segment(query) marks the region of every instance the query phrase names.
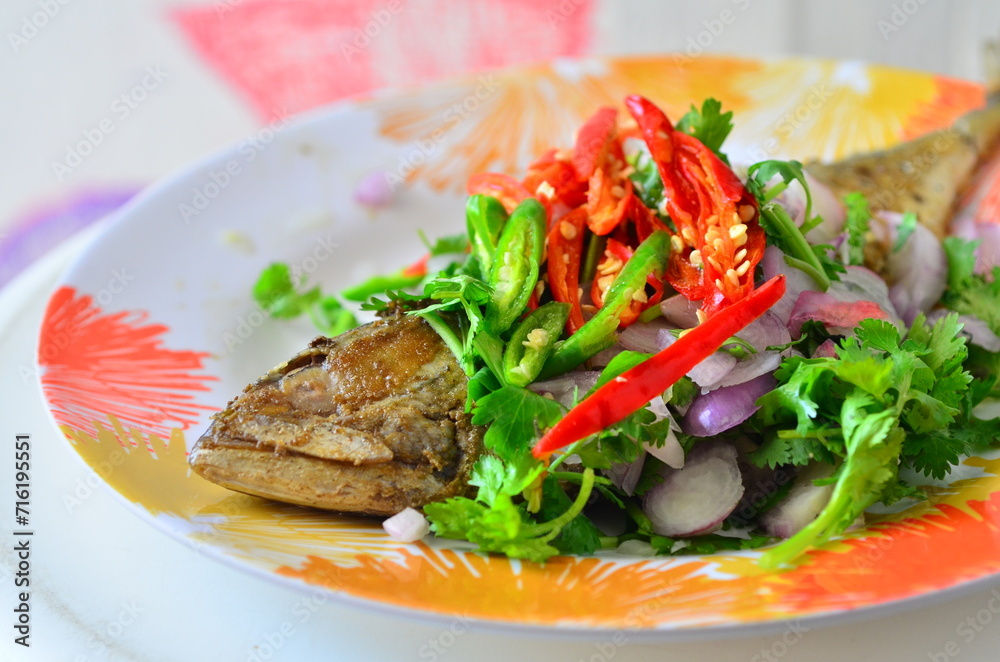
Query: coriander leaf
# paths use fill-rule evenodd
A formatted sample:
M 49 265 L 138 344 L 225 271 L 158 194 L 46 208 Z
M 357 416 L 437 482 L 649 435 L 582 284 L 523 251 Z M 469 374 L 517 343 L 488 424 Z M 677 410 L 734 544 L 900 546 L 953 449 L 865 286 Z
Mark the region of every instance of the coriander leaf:
M 386 293 L 395 290 L 405 289 L 416 286 L 424 280 L 425 276 L 420 274 L 409 274 L 404 270 L 400 270 L 392 274 L 373 276 L 358 284 L 347 288 L 341 291 L 341 296 L 349 301 L 364 302 L 373 296 Z
M 459 254 L 466 253 L 469 249 L 469 241 L 468 236 L 464 233 L 449 235 L 437 238 L 433 243 L 429 241 L 425 234 L 420 230 L 418 234 L 421 240 L 427 248 L 430 256 L 433 257 L 451 254 Z
M 490 503 L 484 503 L 482 498 L 453 497 L 443 502 L 426 504 L 424 511 L 431 523 L 432 532 L 441 537 L 469 540 L 477 545 L 481 551 L 502 553 L 510 557 L 542 562 L 560 551 L 549 543 L 580 515 L 594 488 L 595 478 L 593 469 L 585 469 L 578 495 L 568 508 L 548 521 L 540 523 L 533 521 L 523 506 L 515 503 L 511 494 L 518 493 L 535 480 L 544 468 L 538 461 L 526 454 L 515 466 L 505 465 L 498 459 L 481 465 L 477 463 L 473 477 L 490 498 Z M 502 471 L 503 479 L 497 484 Z
M 846 530 L 868 506 L 876 501 L 896 477 L 904 432 L 899 428 L 892 410 L 878 410 L 877 402 L 869 394 L 854 394 L 844 400 L 840 417 L 843 426 L 847 456 L 838 474 L 831 498 L 817 518 L 793 536 L 763 554 L 760 562 L 763 567 L 770 569 L 778 568 L 797 557 L 810 546 L 821 544 Z
M 750 534 L 748 538 L 744 538 L 732 536 L 724 536 L 716 534 L 709 534 L 688 539 L 685 546 L 677 551 L 686 554 L 699 554 L 703 555 L 712 554 L 722 551 L 748 550 L 757 549 L 774 541 L 774 537 L 758 534 Z
M 486 454 L 482 456 L 476 461 L 469 479 L 469 484 L 479 488 L 475 499 L 488 506 L 493 505 L 502 488 L 506 475 L 506 471 L 503 461 L 498 457 Z
M 829 436 L 842 444 L 839 430 L 828 428 L 818 428 L 811 432 L 812 436 L 806 437 L 772 434 L 767 437 L 759 448 L 749 454 L 750 461 L 757 466 L 775 468 L 781 465 L 804 466 L 816 460 L 832 463 L 837 458 L 826 448 L 822 437 Z
M 593 554 L 600 546 L 600 533 L 592 522 L 585 515 L 581 513 L 562 528 L 561 533 L 551 542 L 562 554 Z M 547 476 L 543 483 L 543 494 L 542 505 L 539 515 L 542 521 L 553 520 L 572 506 L 572 501 L 554 476 Z
M 424 297 L 440 302 L 410 311 L 410 314 L 424 317 L 439 333 L 455 354 L 467 375 L 475 374 L 476 340 L 484 321 L 482 307 L 489 298 L 492 289 L 480 280 L 469 275 L 439 276 L 426 283 L 424 290 Z M 464 316 L 458 316 L 460 339 L 450 327 L 433 316 L 439 311 L 460 311 L 465 312 Z
M 473 423 L 477 425 L 489 425 L 484 437 L 484 446 L 504 459 L 508 459 L 528 450 L 539 437 L 541 432 L 553 426 L 565 413 L 565 408 L 557 402 L 524 388 L 512 386 L 505 386 L 477 400 L 473 415 Z
M 492 370 L 485 366 L 468 379 L 466 411 L 471 412 L 474 404 L 487 395 L 495 391 L 502 386 L 495 376 Z
M 357 326 L 358 322 L 354 314 L 344 307 L 342 303 L 331 295 L 320 299 L 307 309 L 311 319 L 316 327 L 325 335 L 329 337 L 335 337 Z
M 693 105 L 689 111 L 677 122 L 676 128 L 695 137 L 711 150 L 725 163 L 729 165 L 728 157 L 720 151 L 725 140 L 733 128 L 732 117 L 732 111 L 721 113 L 722 106 L 721 102 L 713 98 L 708 98 L 703 101 L 700 111 Z
M 797 161 L 766 160 L 754 164 L 748 169 L 746 186 L 749 192 L 755 196 L 762 207 L 786 189 L 788 184 L 797 181 L 803 187 L 806 197 L 805 217 L 808 223 L 811 219 L 811 193 L 801 163 Z M 767 186 L 776 175 L 781 177 L 782 183 L 768 190 Z
M 906 212 L 903 216 L 899 227 L 897 231 L 897 238 L 892 248 L 892 252 L 899 252 L 904 246 L 917 227 L 918 223 L 916 215 L 912 212 Z
M 663 197 L 663 183 L 656 164 L 649 153 L 647 148 L 643 147 L 634 154 L 627 157 L 628 163 L 632 166 L 633 170 L 629 177 L 633 183 L 635 191 L 645 206 L 653 211 L 657 210 Z
M 908 465 L 927 476 L 942 479 L 948 474 L 952 466 L 959 463 L 961 455 L 970 452 L 968 440 L 954 436 L 950 430 L 940 430 L 935 433 L 918 434 L 912 433 L 907 435 L 903 445 L 902 460 Z
M 689 377 L 684 376 L 672 385 L 664 396 L 668 403 L 680 411 L 689 406 L 694 399 L 700 392 L 700 388 Z
M 268 265 L 261 273 L 253 287 L 252 294 L 255 301 L 270 315 L 275 318 L 288 319 L 297 317 L 306 311 L 309 305 L 318 299 L 320 293 L 318 288 L 314 288 L 305 292 L 300 293 L 292 279 L 289 266 L 281 262 Z
M 974 277 L 976 266 L 976 259 L 975 252 L 982 241 L 974 241 L 955 236 L 949 236 L 943 240 L 942 244 L 946 254 L 948 266 L 948 287 L 953 290 L 962 290 L 967 282 Z
M 981 241 L 970 241 L 957 237 L 947 237 L 943 243 L 948 262 L 948 287 L 941 301 L 948 308 L 962 314 L 974 316 L 981 320 L 996 334 L 1000 335 L 1000 266 L 994 267 L 990 274 L 976 274 L 976 251 Z
M 293 281 L 289 267 L 284 263 L 272 263 L 262 271 L 252 290 L 252 296 L 261 308 L 271 316 L 280 319 L 292 319 L 307 313 L 317 328 L 325 335 L 333 337 L 357 326 L 358 322 L 352 313 L 334 296 L 323 296 L 317 286 L 301 293 Z
M 864 253 L 867 234 L 870 228 L 871 213 L 869 203 L 866 197 L 861 192 L 853 192 L 844 197 L 847 213 L 845 223 L 845 230 L 847 234 L 848 256 L 848 264 L 855 265 L 864 265 Z
M 927 495 L 920 488 L 912 486 L 900 479 L 888 483 L 879 498 L 880 502 L 888 506 L 907 498 L 921 500 L 927 499 Z
M 646 445 L 662 446 L 668 438 L 674 435 L 676 425 L 669 416 L 657 421 L 657 416 L 648 408 L 643 408 L 634 412 L 621 421 L 606 428 L 582 444 L 576 451 L 581 458 L 585 466 L 606 469 L 615 464 L 634 462 L 644 451 Z
M 779 386 L 759 399 L 756 403 L 761 407 L 757 415 L 766 427 L 791 420 L 796 420 L 796 431 L 800 434 L 806 434 L 813 426 L 813 420 L 819 415 L 819 405 L 817 401 L 821 395 L 829 393 L 834 374 L 830 368 L 836 360 L 823 358 L 817 359 L 804 359 L 794 357 L 784 360 L 775 375 L 779 381 Z
M 639 479 L 634 490 L 633 496 L 638 497 L 642 497 L 647 492 L 658 484 L 662 483 L 664 479 L 663 470 L 667 465 L 663 462 L 651 454 L 647 454 L 643 464 Z

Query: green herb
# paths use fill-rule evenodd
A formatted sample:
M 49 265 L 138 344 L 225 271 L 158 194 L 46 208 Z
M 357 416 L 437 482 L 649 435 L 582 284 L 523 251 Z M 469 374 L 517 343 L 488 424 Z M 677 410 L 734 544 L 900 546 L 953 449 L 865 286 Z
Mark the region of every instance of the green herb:
M 700 111 L 693 105 L 689 111 L 677 122 L 676 128 L 695 137 L 716 154 L 722 161 L 728 165 L 729 161 L 725 154 L 721 152 L 721 147 L 733 128 L 732 119 L 733 115 L 732 111 L 721 113 L 722 106 L 721 102 L 713 98 L 708 98 L 703 101 Z
M 804 464 L 814 458 L 839 462 L 832 499 L 815 521 L 787 541 L 766 552 L 761 564 L 775 568 L 793 559 L 811 545 L 817 545 L 844 531 L 867 507 L 880 500 L 890 501 L 915 492 L 898 478 L 898 468 L 901 462 L 930 475 L 939 475 L 974 443 L 985 443 L 998 426 L 989 424 L 962 425 L 977 432 L 954 433 L 953 423 L 971 423 L 970 375 L 964 368 L 967 350 L 957 316 L 951 313 L 930 326 L 921 314 L 914 322 L 905 341 L 893 325 L 883 320 L 863 320 L 853 336 L 841 340 L 837 358 L 787 358 L 776 373 L 779 387 L 761 398 L 756 421 L 767 439 L 752 459 L 761 464 Z
M 594 524 L 585 516 L 581 514 L 564 526 L 558 536 L 551 543 L 563 554 L 593 554 L 600 546 L 600 533 Z M 550 475 L 546 477 L 543 483 L 542 502 L 538 515 L 544 521 L 551 521 L 572 507 L 572 501 L 555 476 Z M 574 482 L 582 483 L 585 478 L 584 474 L 574 474 Z
M 805 233 L 822 221 L 821 216 L 811 217 L 812 197 L 800 162 L 769 160 L 753 164 L 748 171 L 747 190 L 757 198 L 760 208 L 760 223 L 767 236 L 769 243 L 778 247 L 785 254 L 784 258 L 787 264 L 808 274 L 823 291 L 829 288 L 830 281 L 839 279 L 839 273 L 844 272 L 844 267 L 831 256 L 832 247 L 828 245 L 812 245 L 805 239 Z M 806 196 L 805 223 L 800 229 L 784 208 L 772 201 L 794 181 L 798 181 L 803 188 Z M 768 183 L 776 176 L 780 176 L 782 180 L 780 184 L 767 188 Z
M 518 459 L 505 462 L 496 457 L 487 455 L 480 458 L 473 469 L 470 484 L 479 488 L 475 499 L 453 497 L 443 502 L 425 505 L 424 511 L 431 523 L 431 530 L 440 537 L 469 540 L 477 545 L 481 551 L 502 553 L 512 558 L 520 558 L 541 562 L 560 552 L 559 548 L 551 543 L 580 515 L 594 487 L 595 478 L 593 469 L 585 469 L 576 499 L 561 513 L 555 514 L 555 505 L 543 515 L 555 515 L 543 522 L 534 521 L 523 503 L 518 503 L 514 500 L 537 481 L 544 470 L 544 466 L 528 454 Z M 570 534 L 561 544 L 572 548 L 588 543 L 582 538 L 591 532 L 570 528 Z
M 845 230 L 847 234 L 848 256 L 848 263 L 852 265 L 863 265 L 866 236 L 870 228 L 871 213 L 869 203 L 866 197 L 861 192 L 853 192 L 844 197 L 844 201 L 847 211 L 845 223 Z
M 906 212 L 903 216 L 897 232 L 897 238 L 892 249 L 893 252 L 899 252 L 904 246 L 916 229 L 918 224 L 916 215 L 912 212 Z
M 290 268 L 284 263 L 272 263 L 262 271 L 252 290 L 253 298 L 263 310 L 273 317 L 281 319 L 292 319 L 298 317 L 304 313 L 308 314 L 318 329 L 327 336 L 333 337 L 357 326 L 357 321 L 352 313 L 334 296 L 322 296 L 319 286 L 300 292 L 304 277 L 298 285 L 292 279 Z
M 502 458 L 509 459 L 528 451 L 544 430 L 553 426 L 565 413 L 565 408 L 557 402 L 524 388 L 513 386 L 505 386 L 479 399 L 475 404 L 473 424 L 489 426 L 484 436 L 484 445 Z
M 956 237 L 948 237 L 943 243 L 948 260 L 948 288 L 942 300 L 945 306 L 959 313 L 974 316 L 981 320 L 996 334 L 1000 335 L 1000 267 L 994 267 L 988 276 L 975 274 L 976 262 L 975 252 L 979 245 L 980 241 L 969 241 Z
M 400 270 L 392 274 L 373 276 L 358 284 L 341 291 L 341 296 L 349 301 L 364 302 L 373 296 L 383 294 L 389 291 L 405 289 L 418 285 L 425 279 L 425 275 L 415 274 L 409 274 L 404 270 Z
M 432 242 L 426 236 L 422 231 L 418 231 L 418 235 L 428 250 L 429 256 L 434 257 L 445 255 L 467 253 L 470 248 L 469 237 L 464 233 L 460 233 L 439 237 Z
M 652 210 L 657 210 L 663 197 L 663 182 L 657 166 L 647 148 L 643 147 L 626 158 L 628 162 L 634 169 L 629 176 L 632 182 L 636 193 L 645 206 Z
M 946 254 L 948 266 L 948 288 L 957 291 L 963 290 L 975 276 L 976 262 L 975 252 L 982 241 L 974 241 L 954 236 L 944 238 L 942 244 Z

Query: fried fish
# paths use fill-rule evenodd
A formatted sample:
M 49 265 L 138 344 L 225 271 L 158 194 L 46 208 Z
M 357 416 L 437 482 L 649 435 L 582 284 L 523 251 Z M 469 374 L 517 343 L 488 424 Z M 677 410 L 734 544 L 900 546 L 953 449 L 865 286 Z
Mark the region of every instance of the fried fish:
M 190 466 L 203 477 L 231 489 L 292 503 L 347 512 L 386 515 L 465 493 L 469 473 L 480 452 L 483 429 L 473 425 L 465 409 L 467 379 L 450 350 L 431 327 L 419 317 L 396 314 L 332 338 L 318 337 L 307 348 L 248 386 L 218 414 L 190 452 Z
M 978 166 L 992 153 L 1000 135 L 1000 90 L 992 92 L 985 107 L 966 113 L 950 127 L 933 132 L 882 151 L 860 154 L 829 164 L 813 162 L 806 165 L 808 173 L 830 188 L 838 198 L 858 190 L 867 197 L 873 211 L 914 212 L 921 223 L 929 228 L 940 238 L 946 237 L 956 203 Z

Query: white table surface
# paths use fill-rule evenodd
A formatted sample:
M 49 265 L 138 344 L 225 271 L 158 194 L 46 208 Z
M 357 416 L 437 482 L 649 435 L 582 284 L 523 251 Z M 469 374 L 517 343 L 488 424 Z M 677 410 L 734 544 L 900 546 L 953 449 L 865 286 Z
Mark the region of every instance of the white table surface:
M 0 529 L 4 542 L 0 554 L 0 661 L 87 662 L 104 660 L 211 662 L 343 660 L 387 661 L 420 660 L 544 661 L 733 660 L 900 661 L 997 660 L 1000 643 L 1000 590 L 987 588 L 949 594 L 905 613 L 879 617 L 861 614 L 851 623 L 767 636 L 675 643 L 629 643 L 627 632 L 612 641 L 582 641 L 471 631 L 459 621 L 437 625 L 340 605 L 333 599 L 281 587 L 204 557 L 137 518 L 106 487 L 88 488 L 88 473 L 48 418 L 32 368 L 36 334 L 48 293 L 64 266 L 93 232 L 84 233 L 39 262 L 0 293 L 0 436 Z M 31 648 L 14 645 L 13 513 L 14 436 L 26 432 L 32 437 L 32 465 Z M 71 509 L 65 504 L 68 494 L 81 501 Z

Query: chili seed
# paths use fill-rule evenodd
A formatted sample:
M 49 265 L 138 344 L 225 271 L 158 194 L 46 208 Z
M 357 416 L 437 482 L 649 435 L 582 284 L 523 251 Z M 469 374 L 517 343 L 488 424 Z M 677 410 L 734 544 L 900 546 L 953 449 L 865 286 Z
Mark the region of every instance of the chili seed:
M 566 221 L 560 221 L 560 234 L 567 240 L 572 240 L 576 238 L 578 234 L 577 228 L 573 224 Z
M 547 181 L 542 181 L 537 188 L 535 192 L 536 196 L 541 197 L 545 197 L 550 199 L 554 197 L 555 191 L 554 187 Z

